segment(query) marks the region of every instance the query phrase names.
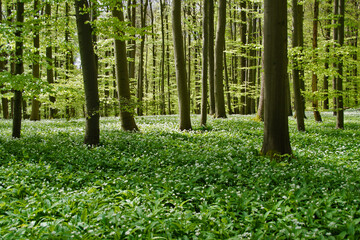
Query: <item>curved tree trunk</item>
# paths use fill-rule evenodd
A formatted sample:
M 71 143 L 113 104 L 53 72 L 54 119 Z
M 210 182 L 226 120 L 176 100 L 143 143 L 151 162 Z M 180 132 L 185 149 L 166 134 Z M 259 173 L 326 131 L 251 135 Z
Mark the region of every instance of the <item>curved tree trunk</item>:
M 129 83 L 128 65 L 127 61 L 126 48 L 126 44 L 124 40 L 115 39 L 115 64 L 117 83 L 119 96 L 120 110 L 120 115 L 122 123 L 122 129 L 126 131 L 137 131 L 139 130 L 135 122 L 133 114 L 134 114 L 134 110 L 131 101 L 131 97 Z M 122 10 L 122 5 L 119 1 L 119 6 L 113 10 L 113 16 L 119 19 L 120 23 L 124 21 L 124 18 Z
M 265 92 L 264 139 L 261 153 L 275 158 L 278 155 L 291 154 L 288 126 L 288 116 L 286 87 L 287 75 L 287 0 L 265 0 L 264 25 L 264 71 Z
M 92 29 L 90 23 L 89 24 L 90 18 L 89 13 L 83 11 L 84 7 L 86 9 L 88 8 L 88 4 L 87 0 L 75 0 L 76 18 L 77 27 L 78 31 L 78 37 L 83 77 L 85 93 L 86 109 L 86 124 L 84 144 L 95 146 L 99 144 L 99 137 L 100 133 L 99 124 L 99 98 L 97 77 L 97 73 L 96 60 L 93 46 L 92 37 Z
M 219 5 L 218 24 L 216 37 L 215 50 L 215 82 L 214 86 L 215 94 L 215 118 L 226 118 L 225 101 L 224 97 L 223 74 L 223 54 L 225 46 L 225 38 L 226 16 L 226 0 L 219 0 Z
M 185 60 L 184 52 L 182 31 L 181 22 L 181 0 L 172 0 L 172 14 L 173 30 L 174 52 L 175 58 L 176 74 L 178 93 L 179 102 L 180 124 L 180 130 L 191 130 L 190 105 L 188 92 L 187 87 L 187 78 Z

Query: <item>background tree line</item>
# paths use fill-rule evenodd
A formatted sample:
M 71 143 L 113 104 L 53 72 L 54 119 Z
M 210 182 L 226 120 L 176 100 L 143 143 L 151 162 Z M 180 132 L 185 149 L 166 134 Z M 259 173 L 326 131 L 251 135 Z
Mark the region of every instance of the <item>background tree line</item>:
M 223 117 L 227 114 L 257 114 L 258 120 L 263 118 L 262 56 L 264 29 L 264 2 L 255 0 L 201 1 L 189 0 L 183 1 L 177 19 L 171 12 L 173 1 L 163 0 L 137 0 L 115 1 L 104 0 L 78 1 L 78 13 L 74 1 L 7 1 L 1 0 L 1 64 L 1 110 L 3 119 L 12 118 L 19 123 L 23 117 L 33 120 L 62 117 L 69 118 L 87 116 L 85 104 L 86 89 L 83 85 L 82 73 L 84 69 L 79 42 L 79 24 L 76 17 L 89 16 L 84 24 L 90 26 L 91 45 L 85 47 L 84 54 L 92 44 L 94 52 L 93 73 L 88 76 L 97 76 L 99 107 L 92 112 L 101 116 L 118 116 L 123 109 L 130 117 L 134 115 L 179 114 L 178 95 L 179 86 L 176 82 L 175 55 L 176 50 L 173 27 L 180 22 L 181 31 L 184 74 L 186 81 L 184 88 L 187 94 L 190 113 Z M 294 0 L 288 2 L 292 12 L 288 16 L 288 45 L 287 96 L 289 115 L 296 109 L 299 130 L 304 130 L 303 121 L 305 109 L 314 111 L 316 120 L 321 121 L 321 110 L 331 110 L 339 118 L 337 128 L 343 128 L 343 109 L 358 107 L 359 91 L 358 62 L 359 3 L 354 0 Z M 119 96 L 119 84 L 124 83 L 129 86 L 129 94 L 123 93 L 125 97 Z M 127 64 L 128 83 L 119 77 L 124 75 L 120 67 Z M 127 59 L 120 59 L 119 51 L 126 55 Z M 137 129 L 133 123 L 131 129 Z

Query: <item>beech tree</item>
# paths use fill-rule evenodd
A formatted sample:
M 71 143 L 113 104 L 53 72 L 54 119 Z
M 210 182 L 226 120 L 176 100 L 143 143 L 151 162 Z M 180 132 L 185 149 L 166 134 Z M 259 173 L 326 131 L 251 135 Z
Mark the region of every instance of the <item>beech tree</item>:
M 203 57 L 202 64 L 202 91 L 201 100 L 202 98 L 201 107 L 201 124 L 202 126 L 206 126 L 207 120 L 207 106 L 208 100 L 207 102 L 208 94 L 208 60 L 209 38 L 209 2 L 208 0 L 204 0 L 203 3 L 203 48 L 202 55 L 203 53 L 202 59 Z
M 304 116 L 304 106 L 301 94 L 301 78 L 300 67 L 301 69 L 300 63 L 298 59 L 300 57 L 298 53 L 293 60 L 293 71 L 292 69 L 293 77 L 293 87 L 294 93 L 295 105 L 297 124 L 297 129 L 300 131 L 305 131 Z M 303 25 L 302 24 L 302 16 L 303 8 L 302 4 L 299 4 L 298 0 L 292 0 L 293 20 L 293 30 L 294 28 L 292 39 L 292 47 L 295 48 L 302 48 L 302 44 L 301 39 Z M 300 49 L 296 49 L 297 52 Z
M 88 9 L 89 5 L 87 0 L 75 0 L 76 20 L 78 32 L 78 37 L 83 77 L 85 93 L 86 109 L 86 124 L 84 144 L 98 146 L 100 137 L 99 120 L 100 117 L 99 112 L 99 98 L 97 76 L 97 69 L 92 36 L 92 29 L 90 23 L 90 18 L 89 14 L 86 10 Z
M 225 37 L 226 15 L 226 0 L 219 0 L 219 5 L 218 24 L 216 36 L 215 51 L 215 82 L 214 86 L 215 94 L 215 118 L 226 118 L 225 102 L 224 97 L 223 74 L 223 54 L 225 47 Z
M 264 75 L 265 91 L 264 122 L 264 139 L 261 153 L 275 158 L 278 155 L 291 154 L 291 150 L 289 137 L 288 124 L 287 87 L 287 28 L 287 0 L 264 0 Z
M 128 63 L 127 62 L 126 45 L 125 40 L 121 40 L 122 36 L 118 36 L 115 40 L 115 64 L 117 83 L 119 96 L 120 110 L 120 114 L 122 125 L 123 130 L 128 131 L 138 131 L 138 127 L 137 127 L 133 116 L 134 112 L 134 109 L 131 103 L 131 99 L 129 83 Z M 113 16 L 121 22 L 125 21 L 124 20 L 122 1 L 118 1 L 112 12 Z
M 174 50 L 176 73 L 176 77 L 178 92 L 179 111 L 180 117 L 180 130 L 191 130 L 190 104 L 187 86 L 187 78 L 185 60 L 184 52 L 182 31 L 181 22 L 181 0 L 172 0 L 172 14 L 173 34 Z
M 20 75 L 24 72 L 23 59 L 23 50 L 24 46 L 22 37 L 22 31 L 24 20 L 24 2 L 20 0 L 17 0 L 16 7 L 16 29 L 15 34 L 16 38 L 15 51 L 16 62 L 15 63 L 15 75 Z M 13 115 L 13 119 L 12 138 L 20 138 L 21 134 L 21 124 L 22 114 L 21 110 L 22 104 L 22 89 L 14 89 Z

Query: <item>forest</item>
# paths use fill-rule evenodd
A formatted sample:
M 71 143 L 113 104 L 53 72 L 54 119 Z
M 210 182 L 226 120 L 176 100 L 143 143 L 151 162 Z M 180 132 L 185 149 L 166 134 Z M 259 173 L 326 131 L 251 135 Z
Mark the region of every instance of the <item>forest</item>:
M 360 151 L 359 54 L 360 3 L 355 0 L 86 0 L 0 0 L 0 237 L 5 239 L 360 239 L 359 170 Z

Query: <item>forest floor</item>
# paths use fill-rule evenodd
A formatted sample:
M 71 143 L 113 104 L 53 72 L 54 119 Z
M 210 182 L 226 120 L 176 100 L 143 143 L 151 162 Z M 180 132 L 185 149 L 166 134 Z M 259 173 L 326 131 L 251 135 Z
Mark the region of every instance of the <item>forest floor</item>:
M 345 130 L 335 130 L 335 117 L 330 113 L 322 113 L 323 123 L 315 123 L 311 113 L 307 113 L 306 133 L 296 131 L 296 120 L 290 118 L 290 136 L 294 157 L 281 162 L 272 161 L 259 155 L 263 133 L 263 123 L 253 121 L 254 116 L 231 116 L 227 119 L 209 119 L 209 129 L 197 128 L 190 132 L 177 131 L 177 116 L 158 116 L 136 117 L 141 133 L 122 132 L 119 118 L 101 118 L 101 146 L 90 149 L 82 144 L 84 132 L 84 120 L 43 120 L 39 122 L 23 121 L 22 139 L 16 140 L 11 138 L 11 121 L 0 120 L 0 239 L 312 239 L 360 239 L 360 111 L 347 111 L 345 115 Z M 199 116 L 193 116 L 193 126 L 199 126 Z

